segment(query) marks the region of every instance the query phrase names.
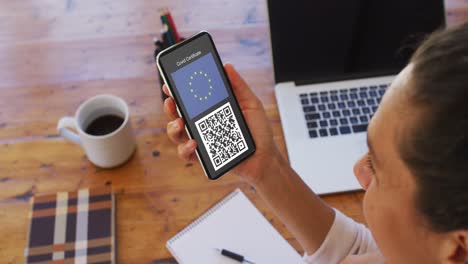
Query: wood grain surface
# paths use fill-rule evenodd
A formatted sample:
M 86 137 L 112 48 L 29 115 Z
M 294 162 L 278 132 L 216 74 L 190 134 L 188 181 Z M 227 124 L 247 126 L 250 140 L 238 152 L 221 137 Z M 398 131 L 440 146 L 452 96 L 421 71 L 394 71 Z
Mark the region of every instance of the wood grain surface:
M 159 82 L 152 56 L 154 46 L 151 39 L 161 31 L 158 8 L 167 7 L 171 10 L 181 35 L 188 36 L 204 28 L 212 33 L 223 61 L 234 63 L 264 104 L 274 130 L 275 141 L 286 156 L 286 150 L 274 95 L 266 1 L 252 0 L 233 1 L 223 0 L 48 0 L 20 1 L 0 0 L 0 263 L 22 263 L 28 223 L 29 198 L 35 194 L 77 190 L 83 188 L 112 185 L 117 195 L 117 254 L 119 263 L 153 263 L 171 257 L 165 246 L 165 242 L 219 200 L 239 186 L 267 218 L 296 249 L 302 253 L 300 246 L 278 219 L 259 197 L 254 189 L 242 183 L 234 175 L 229 175 L 216 182 L 208 182 L 198 164 L 186 163 L 177 158 L 176 149 L 168 140 L 165 129 L 167 120 L 163 113 Z M 89 97 L 102 93 L 110 93 L 121 97 L 129 103 L 138 149 L 132 159 L 127 164 L 112 170 L 99 169 L 90 164 L 81 149 L 59 137 L 56 130 L 56 123 L 60 117 L 73 115 L 79 104 Z M 361 205 L 363 192 L 324 196 L 325 201 L 359 221 L 364 222 Z M 468 15 L 467 0 L 447 0 L 446 4 L 449 24 L 453 25 L 465 20 Z

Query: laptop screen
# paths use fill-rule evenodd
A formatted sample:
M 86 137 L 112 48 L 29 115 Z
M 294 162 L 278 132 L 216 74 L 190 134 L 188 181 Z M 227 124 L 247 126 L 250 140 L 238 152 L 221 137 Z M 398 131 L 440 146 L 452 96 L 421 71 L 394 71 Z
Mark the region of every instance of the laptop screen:
M 342 79 L 374 76 L 386 74 L 395 74 L 405 66 L 418 44 L 429 33 L 444 26 L 445 18 L 443 0 L 393 0 L 389 1 L 373 0 L 349 0 L 345 1 L 331 0 L 322 1 L 298 0 L 281 1 L 277 0 L 268 0 L 269 15 L 273 57 L 276 83 L 294 81 L 299 84 Z

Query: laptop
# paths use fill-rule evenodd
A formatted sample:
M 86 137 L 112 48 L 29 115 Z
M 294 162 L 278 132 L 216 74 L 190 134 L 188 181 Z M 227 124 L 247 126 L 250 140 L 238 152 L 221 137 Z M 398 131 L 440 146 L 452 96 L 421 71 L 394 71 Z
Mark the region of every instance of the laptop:
M 398 72 L 404 68 L 415 49 L 427 34 L 446 25 L 443 0 L 403 0 L 381 1 L 376 0 L 322 1 L 292 0 L 286 1 L 268 0 L 268 6 L 273 64 L 275 77 L 275 92 L 290 163 L 293 169 L 297 172 L 310 188 L 318 194 L 327 194 L 361 189 L 353 174 L 353 165 L 367 151 L 366 132 L 369 121 L 379 106 L 380 100 Z

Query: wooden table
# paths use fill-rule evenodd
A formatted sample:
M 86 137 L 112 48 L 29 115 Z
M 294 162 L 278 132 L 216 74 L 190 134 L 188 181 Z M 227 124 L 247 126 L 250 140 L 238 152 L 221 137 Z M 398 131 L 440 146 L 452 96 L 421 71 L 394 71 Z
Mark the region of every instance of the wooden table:
M 240 1 L 218 0 L 189 1 L 159 0 L 153 1 L 137 0 L 64 0 L 18 1 L 0 0 L 0 247 L 0 263 L 22 263 L 26 238 L 30 196 L 41 193 L 52 193 L 106 185 L 112 185 L 117 194 L 117 216 L 118 262 L 123 263 L 148 263 L 171 257 L 165 246 L 166 241 L 216 202 L 237 187 L 241 188 L 269 220 L 296 249 L 301 252 L 299 244 L 259 198 L 254 189 L 242 183 L 232 174 L 216 182 L 208 182 L 198 164 L 185 163 L 177 158 L 176 149 L 168 140 L 165 129 L 167 120 L 163 113 L 161 98 L 156 71 L 152 56 L 153 49 L 152 38 L 161 28 L 157 10 L 163 6 L 169 7 L 183 36 L 188 36 L 202 29 L 212 32 L 224 62 L 232 62 L 245 77 L 265 105 L 274 130 L 275 140 L 282 152 L 286 154 L 280 122 L 273 91 L 273 75 L 270 54 L 267 13 L 265 1 L 247 0 Z M 122 97 L 129 103 L 138 146 L 138 150 L 132 160 L 122 167 L 111 170 L 98 169 L 89 163 L 81 149 L 59 137 L 56 130 L 56 122 L 60 117 L 73 114 L 79 104 L 89 97 L 101 93 L 110 93 Z M 361 206 L 362 192 L 324 196 L 327 202 L 359 221 L 364 221 Z M 468 12 L 466 1 L 448 0 L 449 24 L 459 23 Z

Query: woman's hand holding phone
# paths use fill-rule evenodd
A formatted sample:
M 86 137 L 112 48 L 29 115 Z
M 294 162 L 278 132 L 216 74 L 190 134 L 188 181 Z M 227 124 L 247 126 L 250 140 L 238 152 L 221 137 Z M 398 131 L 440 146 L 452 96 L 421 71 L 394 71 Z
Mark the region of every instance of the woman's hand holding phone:
M 255 187 L 256 191 L 294 235 L 306 252 L 314 252 L 319 248 L 326 236 L 334 219 L 334 211 L 319 198 L 315 195 L 282 157 L 274 144 L 272 131 L 262 104 L 232 65 L 225 65 L 224 67 L 241 110 L 256 145 L 255 153 L 232 169 L 231 172 L 238 175 L 242 180 Z M 178 117 L 173 100 L 169 97 L 164 104 L 164 110 L 172 121 L 168 125 L 168 135 L 173 142 L 179 144 L 179 157 L 197 162 L 195 155 L 196 142 L 187 138 L 182 119 Z M 361 259 L 351 259 L 349 261 L 374 260 L 374 256 L 367 256 Z M 166 87 L 164 92 L 168 94 Z M 177 124 L 175 128 L 172 124 Z
M 231 64 L 226 64 L 224 67 L 232 86 L 235 95 L 248 126 L 256 143 L 257 150 L 253 155 L 231 170 L 243 180 L 254 186 L 263 176 L 264 168 L 268 166 L 278 158 L 282 159 L 274 143 L 272 131 L 264 109 L 260 100 L 255 95 L 247 84 Z M 197 145 L 196 140 L 189 140 L 185 130 L 183 120 L 178 116 L 174 100 L 170 97 L 164 101 L 164 111 L 171 121 L 167 125 L 167 133 L 171 141 L 178 145 L 178 154 L 181 159 L 193 162 L 198 162 L 195 152 Z M 163 90 L 166 95 L 170 96 L 168 89 L 164 85 Z

